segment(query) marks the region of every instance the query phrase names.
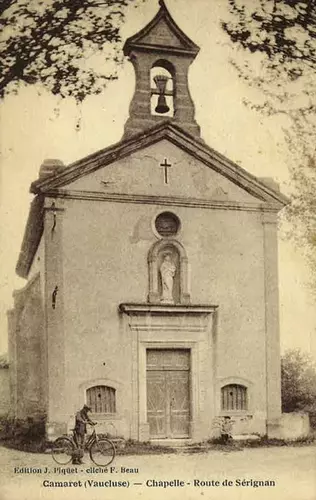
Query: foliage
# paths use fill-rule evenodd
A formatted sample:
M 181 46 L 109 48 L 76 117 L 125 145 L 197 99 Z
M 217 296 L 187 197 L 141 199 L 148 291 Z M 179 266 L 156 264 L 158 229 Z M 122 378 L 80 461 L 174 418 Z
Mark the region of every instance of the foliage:
M 45 86 L 49 91 L 62 97 L 72 96 L 79 102 L 84 100 L 86 96 L 100 93 L 108 80 L 117 78 L 117 65 L 123 61 L 119 48 L 120 39 L 120 28 L 124 19 L 127 4 L 138 0 L 2 0 L 0 7 L 1 50 L 0 97 L 17 89 L 18 83 L 34 84 L 39 83 Z
M 296 79 L 304 74 L 310 68 L 314 68 L 316 63 L 316 9 L 314 0 L 259 0 L 248 2 L 242 2 L 238 0 L 229 0 L 230 12 L 233 17 L 231 21 L 223 22 L 222 26 L 233 42 L 237 42 L 244 48 L 252 52 L 259 52 L 266 55 L 268 59 L 268 68 L 278 72 L 285 72 L 290 79 Z
M 277 113 L 286 115 L 289 121 L 287 141 L 293 144 L 293 139 L 301 145 L 299 153 L 308 156 L 315 154 L 314 140 L 316 127 L 315 115 L 316 109 L 316 82 L 315 78 L 316 60 L 316 0 L 252 0 L 248 2 L 240 0 L 228 0 L 230 18 L 222 23 L 222 27 L 233 42 L 244 49 L 242 62 L 238 63 L 238 57 L 231 61 L 238 71 L 240 76 L 251 86 L 260 91 L 263 98 L 259 104 L 250 102 L 245 99 L 245 103 L 269 116 Z M 310 151 L 306 151 L 306 146 L 313 142 Z M 292 153 L 296 150 L 292 147 Z
M 8 417 L 6 418 L 2 418 L 0 422 L 0 441 L 7 446 L 24 451 L 37 452 L 42 452 L 46 449 L 45 436 L 45 418 L 40 417 L 34 418 L 29 417 L 25 419 L 17 419 Z
M 282 358 L 281 363 L 281 381 L 282 403 L 282 412 L 304 411 L 308 411 L 312 412 L 316 411 L 316 371 L 315 366 L 308 354 L 303 353 L 298 349 L 294 349 L 286 352 Z
M 266 448 L 271 447 L 298 447 L 309 446 L 315 443 L 315 436 L 311 435 L 293 440 L 289 440 L 273 438 L 269 438 L 266 436 L 261 437 L 260 439 L 252 440 L 246 440 L 241 442 L 242 448 L 258 448 L 262 447 Z
M 316 126 L 316 4 L 315 0 L 228 0 L 229 8 L 229 17 L 222 24 L 223 29 L 234 43 L 243 48 L 243 60 L 238 63 L 238 53 L 232 63 L 238 71 L 238 75 L 260 94 L 259 103 L 244 98 L 245 104 L 268 116 L 278 114 L 282 119 L 289 160 L 291 204 L 288 208 L 286 215 L 291 227 L 290 236 L 295 239 L 311 262 L 311 283 L 316 284 L 316 204 L 315 200 L 316 180 L 316 152 L 315 148 Z
M 285 132 L 290 154 L 295 161 L 290 166 L 289 164 L 293 189 L 291 199 L 291 204 L 287 209 L 286 215 L 291 224 L 292 231 L 291 232 L 292 239 L 301 247 L 310 263 L 311 275 L 311 280 L 314 285 L 316 282 L 316 176 L 316 153 L 315 149 L 316 127 L 316 121 L 314 117 L 314 123 L 311 119 L 303 121 L 297 119 L 294 123 L 292 130 Z M 316 292 L 315 286 L 311 289 Z

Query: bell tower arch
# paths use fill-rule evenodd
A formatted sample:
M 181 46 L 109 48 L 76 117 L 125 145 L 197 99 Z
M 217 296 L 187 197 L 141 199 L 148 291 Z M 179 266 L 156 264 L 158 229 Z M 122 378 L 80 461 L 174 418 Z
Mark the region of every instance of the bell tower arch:
M 158 59 L 153 65 L 151 69 L 151 115 L 160 116 L 162 115 L 170 117 L 174 117 L 175 73 L 175 68 L 168 60 L 162 59 Z
M 163 0 L 159 0 L 160 10 L 148 25 L 136 34 L 126 40 L 124 47 L 124 53 L 133 64 L 136 78 L 134 95 L 130 104 L 129 117 L 125 125 L 124 139 L 154 126 L 158 123 L 169 120 L 176 123 L 191 134 L 200 137 L 200 128 L 195 120 L 195 111 L 194 104 L 189 91 L 188 76 L 189 67 L 199 52 L 199 47 L 182 32 L 170 15 Z

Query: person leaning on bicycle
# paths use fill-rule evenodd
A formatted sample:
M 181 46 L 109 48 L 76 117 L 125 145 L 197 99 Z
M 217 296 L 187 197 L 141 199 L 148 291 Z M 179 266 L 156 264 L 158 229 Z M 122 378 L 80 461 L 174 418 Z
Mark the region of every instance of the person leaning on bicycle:
M 78 411 L 75 416 L 74 440 L 80 452 L 78 458 L 72 463 L 82 464 L 82 459 L 85 441 L 85 435 L 87 432 L 87 424 L 94 425 L 96 424 L 89 418 L 88 413 L 92 411 L 90 407 L 85 404 L 84 405 L 81 410 Z

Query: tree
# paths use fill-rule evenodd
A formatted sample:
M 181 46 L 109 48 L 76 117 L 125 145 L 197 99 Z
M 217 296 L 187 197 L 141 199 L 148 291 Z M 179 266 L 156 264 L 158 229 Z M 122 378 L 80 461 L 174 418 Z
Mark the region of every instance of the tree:
M 248 49 L 251 53 L 259 52 L 267 56 L 267 67 L 278 73 L 285 72 L 290 79 L 297 79 L 310 69 L 314 69 L 316 62 L 316 7 L 315 0 L 254 0 L 250 2 L 242 2 L 238 0 L 229 0 L 230 10 L 232 18 L 229 22 L 222 21 L 222 26 L 233 42 L 239 43 L 244 49 Z
M 305 253 L 311 261 L 312 283 L 316 284 L 316 202 L 315 198 L 316 186 L 316 153 L 315 148 L 316 126 L 316 81 L 315 77 L 316 61 L 316 0 L 254 0 L 250 1 L 228 0 L 229 8 L 228 18 L 222 22 L 222 27 L 233 43 L 244 49 L 245 60 L 239 63 L 237 57 L 232 63 L 238 71 L 239 76 L 252 87 L 260 91 L 261 99 L 259 103 L 245 99 L 245 104 L 260 112 L 270 116 L 274 114 L 284 115 L 288 124 L 284 131 L 289 153 L 289 164 L 291 183 L 291 194 L 292 202 L 287 211 L 287 217 L 292 226 L 291 236 L 305 249 Z
M 120 37 L 120 28 L 124 19 L 125 9 L 128 4 L 138 0 L 2 0 L 0 7 L 1 50 L 0 97 L 15 90 L 20 82 L 28 84 L 41 84 L 52 93 L 65 97 L 72 96 L 80 103 L 86 96 L 100 93 L 108 81 L 117 77 L 117 66 L 123 60 L 119 49 Z M 100 68 L 100 57 L 96 65 L 96 55 L 103 56 L 104 65 Z
M 315 366 L 311 359 L 308 355 L 303 353 L 298 349 L 294 349 L 286 352 L 281 360 L 281 382 L 282 404 L 282 411 L 288 413 L 286 412 L 300 411 L 316 412 L 316 373 Z

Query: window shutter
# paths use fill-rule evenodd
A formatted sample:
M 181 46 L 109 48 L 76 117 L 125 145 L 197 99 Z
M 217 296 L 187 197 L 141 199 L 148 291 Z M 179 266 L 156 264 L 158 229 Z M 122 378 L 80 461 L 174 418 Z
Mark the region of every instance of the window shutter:
M 89 388 L 86 393 L 87 399 L 87 404 L 91 409 L 93 413 L 116 413 L 116 392 L 114 388 L 108 386 L 100 385 Z

